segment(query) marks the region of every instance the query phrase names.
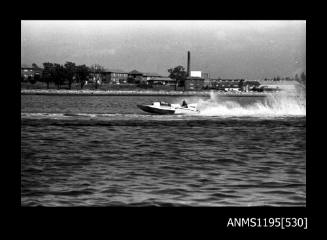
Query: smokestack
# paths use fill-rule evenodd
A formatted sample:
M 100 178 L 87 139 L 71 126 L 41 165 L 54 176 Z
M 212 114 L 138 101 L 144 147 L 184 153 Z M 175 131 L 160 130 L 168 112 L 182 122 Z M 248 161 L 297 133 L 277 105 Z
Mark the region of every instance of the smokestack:
M 188 51 L 187 60 L 187 76 L 190 77 L 190 51 Z

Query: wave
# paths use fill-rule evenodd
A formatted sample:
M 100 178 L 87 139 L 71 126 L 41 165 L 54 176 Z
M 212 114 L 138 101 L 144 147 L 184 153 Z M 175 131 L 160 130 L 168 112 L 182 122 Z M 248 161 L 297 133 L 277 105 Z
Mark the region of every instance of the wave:
M 112 116 L 119 115 L 121 114 L 103 114 L 85 113 L 44 113 L 25 112 L 22 112 L 21 115 L 22 118 L 31 118 L 40 119 L 44 118 L 57 119 L 64 118 L 68 119 L 74 117 L 85 117 L 90 118 L 99 117 L 104 116 L 102 117 L 108 116 Z
M 138 114 L 96 114 L 78 113 L 74 114 L 58 113 L 21 113 L 21 124 L 50 124 L 59 125 L 63 124 L 72 125 L 135 125 L 154 125 L 158 124 L 169 125 L 182 125 L 189 126 L 206 123 L 223 123 L 228 120 L 228 123 L 242 121 L 245 125 L 245 122 L 268 121 L 280 121 L 285 122 L 285 120 L 290 121 L 296 121 L 300 119 L 299 116 L 274 116 L 256 115 L 258 116 L 252 115 L 215 115 L 210 112 L 207 116 L 205 111 L 203 113 L 196 115 L 164 115 Z M 217 112 L 217 109 L 213 110 Z
M 182 119 L 180 115 L 171 115 L 162 117 L 161 115 L 144 114 L 140 114 L 130 113 L 129 114 L 123 113 L 42 113 L 26 112 L 22 112 L 21 114 L 21 118 L 22 120 L 27 119 L 41 119 L 74 120 L 74 119 L 81 120 L 137 120 L 171 120 L 175 120 Z

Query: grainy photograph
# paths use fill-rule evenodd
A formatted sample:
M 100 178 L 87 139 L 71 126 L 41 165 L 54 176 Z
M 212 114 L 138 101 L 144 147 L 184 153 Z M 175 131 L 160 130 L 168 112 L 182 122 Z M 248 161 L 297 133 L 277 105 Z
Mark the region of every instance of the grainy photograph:
M 116 206 L 199 207 L 245 207 L 258 206 L 281 207 L 306 207 L 306 20 L 223 20 L 121 20 L 91 21 L 55 20 L 21 20 L 21 193 L 21 206 L 67 207 L 84 206 L 99 207 Z

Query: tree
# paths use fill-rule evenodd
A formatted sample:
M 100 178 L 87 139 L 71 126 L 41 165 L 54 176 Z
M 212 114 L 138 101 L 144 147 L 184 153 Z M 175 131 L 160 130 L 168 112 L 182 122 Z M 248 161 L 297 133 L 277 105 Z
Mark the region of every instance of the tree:
M 64 66 L 60 65 L 61 64 L 54 63 L 54 81 L 57 86 L 58 89 L 60 89 L 62 84 L 64 84 L 65 80 L 68 78 L 68 74 L 67 71 Z
M 295 80 L 298 81 L 299 81 L 299 78 L 297 73 L 295 76 Z
M 76 81 L 79 82 L 80 82 L 81 86 L 81 90 L 84 86 L 86 81 L 87 80 L 90 73 L 90 69 L 85 65 L 78 65 L 80 66 L 76 66 Z
M 104 72 L 105 68 L 104 70 L 104 67 L 98 64 L 92 64 L 90 68 L 91 72 L 99 73 Z
M 170 73 L 169 77 L 176 80 L 176 85 L 181 86 L 179 87 L 184 87 L 185 85 L 185 81 L 187 77 L 187 72 L 186 72 L 184 67 L 180 65 L 176 67 L 168 69 L 169 74 Z
M 54 74 L 55 76 L 54 69 L 54 64 L 52 63 L 46 62 L 48 63 L 43 63 L 44 71 L 43 69 L 42 77 L 45 82 L 46 80 L 47 85 L 47 89 L 49 89 L 49 86 L 50 82 L 54 81 L 55 77 Z
M 72 62 L 67 62 L 64 64 L 65 70 L 65 78 L 67 78 L 69 86 L 69 89 L 71 89 L 71 86 L 74 78 L 76 74 L 76 64 Z
M 37 68 L 38 69 L 39 68 L 37 64 L 35 63 L 33 63 L 32 66 L 33 68 Z
M 98 86 L 98 83 L 101 79 L 101 74 L 105 71 L 104 67 L 98 64 L 95 64 L 91 66 L 90 69 L 91 72 L 95 81 L 95 87 L 97 90 Z
M 57 63 L 43 63 L 44 68 L 43 73 L 43 78 L 47 83 L 47 87 L 49 90 L 49 84 L 50 82 L 54 82 L 57 86 L 59 90 L 60 89 L 62 84 L 64 83 L 67 78 L 68 80 L 68 75 L 67 71 L 64 66 L 61 65 Z
M 239 89 L 242 91 L 243 91 L 245 86 L 244 81 L 246 80 L 242 79 L 241 79 L 238 84 Z
M 36 83 L 36 79 L 34 77 L 30 76 L 28 76 L 28 79 L 31 84 L 35 84 Z
M 304 72 L 302 72 L 302 74 L 300 76 L 300 80 L 302 84 L 306 85 L 306 76 Z

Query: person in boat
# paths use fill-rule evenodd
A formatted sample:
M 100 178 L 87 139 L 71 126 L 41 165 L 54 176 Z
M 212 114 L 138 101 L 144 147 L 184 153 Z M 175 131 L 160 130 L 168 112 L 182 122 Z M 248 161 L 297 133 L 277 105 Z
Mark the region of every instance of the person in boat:
M 166 102 L 161 101 L 160 104 L 160 105 L 165 106 L 170 106 L 172 105 Z
M 184 99 L 182 103 L 182 107 L 183 107 L 187 108 L 188 106 L 185 100 Z

